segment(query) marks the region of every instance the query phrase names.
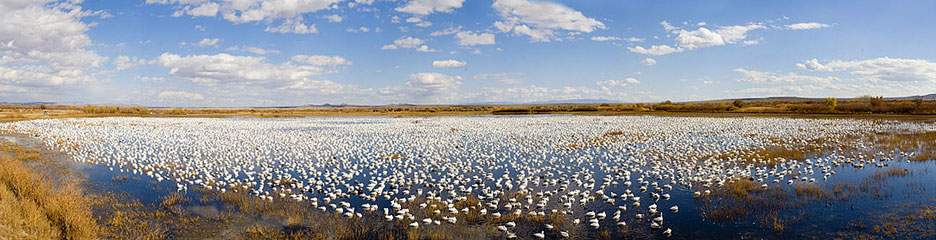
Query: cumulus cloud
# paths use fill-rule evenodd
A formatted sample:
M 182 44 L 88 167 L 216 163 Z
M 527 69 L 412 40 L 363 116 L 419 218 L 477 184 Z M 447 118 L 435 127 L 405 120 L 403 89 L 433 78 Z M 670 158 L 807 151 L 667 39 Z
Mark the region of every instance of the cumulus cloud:
M 426 45 L 423 45 L 417 48 L 416 47 L 416 51 L 421 52 L 438 52 L 438 50 L 437 49 L 433 49 Z
M 0 52 L 0 96 L 9 101 L 31 101 L 39 98 L 46 99 L 53 94 L 60 100 L 63 96 L 57 91 L 74 92 L 78 89 L 85 89 L 89 83 L 98 81 L 93 77 L 96 68 L 110 62 L 108 57 L 100 56 L 90 48 L 93 44 L 87 33 L 91 25 L 82 22 L 82 18 L 93 16 L 106 17 L 106 12 L 96 12 L 86 11 L 71 2 L 45 1 L 0 1 Z M 130 67 L 130 59 L 126 62 L 113 62 L 115 66 Z
M 392 88 L 383 90 L 386 93 L 407 95 L 412 97 L 421 98 L 444 95 L 447 96 L 454 95 L 461 85 L 462 84 L 460 76 L 450 76 L 439 73 L 426 72 L 422 73 L 415 73 L 410 75 L 403 88 Z
M 592 18 L 587 17 L 579 11 L 560 4 L 548 2 L 533 2 L 526 0 L 497 0 L 491 5 L 501 16 L 503 20 L 495 22 L 494 26 L 502 32 L 511 32 L 518 35 L 526 35 L 534 42 L 546 42 L 555 39 L 554 31 L 561 30 L 575 32 L 582 32 L 589 33 L 598 29 L 606 29 L 605 25 L 601 22 Z
M 178 14 L 185 14 L 195 16 L 215 16 L 220 15 L 226 20 L 236 23 L 259 22 L 271 22 L 278 19 L 286 19 L 295 18 L 307 13 L 312 13 L 329 8 L 334 4 L 345 0 L 239 0 L 235 1 L 221 0 L 146 0 L 145 4 L 153 4 L 172 5 L 176 9 Z
M 131 68 L 143 64 L 145 64 L 146 61 L 137 57 L 132 57 L 120 55 L 114 59 L 113 63 L 116 67 L 116 71 L 120 71 Z
M 668 32 L 672 32 L 672 31 L 680 29 L 679 27 L 676 27 L 671 24 L 665 20 L 660 22 L 661 26 L 663 26 L 664 30 L 665 30 Z
M 429 46 L 424 44 L 425 42 L 423 39 L 406 36 L 408 37 L 400 38 L 394 41 L 394 43 L 392 44 L 383 45 L 381 49 L 386 50 L 394 50 L 400 48 L 414 49 L 419 52 L 437 52 L 438 50 L 430 48 Z
M 819 23 L 815 22 L 807 22 L 805 23 L 799 23 L 787 25 L 786 26 L 787 29 L 796 30 L 803 30 L 816 29 L 830 27 L 832 26 L 828 24 Z
M 798 83 L 802 82 L 825 83 L 830 83 L 838 81 L 840 80 L 836 77 L 822 77 L 802 75 L 794 73 L 789 73 L 782 75 L 774 73 L 749 70 L 742 68 L 738 68 L 733 71 L 742 74 L 742 78 L 736 79 L 740 82 L 757 83 Z
M 329 22 L 338 23 L 339 23 L 343 21 L 343 19 L 341 16 L 334 14 L 330 15 L 326 15 L 322 17 L 326 18 Z
M 219 38 L 204 38 L 195 45 L 197 45 L 201 47 L 212 46 L 216 46 L 217 44 L 220 40 Z
M 157 96 L 160 100 L 169 101 L 202 101 L 205 99 L 203 95 L 195 93 L 191 93 L 183 91 L 161 91 Z
M 147 77 L 143 76 L 145 77 L 138 77 L 138 80 L 142 81 L 140 82 L 151 83 L 162 83 L 167 81 L 167 79 L 162 77 Z
M 753 23 L 745 25 L 726 26 L 718 27 L 713 30 L 703 27 L 690 31 L 680 29 L 671 25 L 664 20 L 661 24 L 667 30 L 677 35 L 674 41 L 675 47 L 667 45 L 654 45 L 649 48 L 639 46 L 627 48 L 632 52 L 650 55 L 662 55 L 681 52 L 694 49 L 731 44 L 735 44 L 740 42 L 745 45 L 753 45 L 760 42 L 756 40 L 746 40 L 748 31 L 767 28 L 763 24 L 757 23 Z
M 178 78 L 202 85 L 209 86 L 221 85 L 226 86 L 240 86 L 255 85 L 270 88 L 276 88 L 302 81 L 308 80 L 307 77 L 335 72 L 317 66 L 305 65 L 299 65 L 288 62 L 279 64 L 268 63 L 264 57 L 238 56 L 222 53 L 214 55 L 196 55 L 184 56 L 168 53 L 164 53 L 156 59 L 157 63 L 170 69 L 169 74 Z
M 449 59 L 450 60 L 437 60 L 432 62 L 432 66 L 435 68 L 449 68 L 466 66 L 468 64 L 464 61 L 453 60 Z
M 614 41 L 623 40 L 619 37 L 607 36 L 595 36 L 591 37 L 591 40 L 596 41 Z
M 620 91 L 615 91 L 605 88 L 599 89 L 584 87 L 573 87 L 569 86 L 554 88 L 531 85 L 530 86 L 505 88 L 484 88 L 479 91 L 468 93 L 462 98 L 469 102 L 534 102 L 562 100 L 587 99 L 601 99 L 620 100 L 628 97 L 627 93 Z
M 409 37 L 404 37 L 406 38 L 402 38 L 395 40 L 393 45 L 403 48 L 415 48 L 423 44 L 424 42 L 425 41 L 419 38 Z
M 645 48 L 640 46 L 628 47 L 628 49 L 632 52 L 649 55 L 663 55 L 685 51 L 681 48 L 674 48 L 667 45 L 654 45 L 649 48 Z
M 498 83 L 508 85 L 513 85 L 522 83 L 524 80 L 516 75 L 524 75 L 521 73 L 486 73 L 484 74 L 478 74 L 473 76 L 474 79 L 485 80 L 493 80 Z
M 677 46 L 691 50 L 697 48 L 702 48 L 737 43 L 737 42 L 746 38 L 746 33 L 752 30 L 766 28 L 760 24 L 747 24 L 749 25 L 727 26 L 720 27 L 713 31 L 703 27 L 693 31 L 679 30 L 675 42 Z
M 186 8 L 185 10 L 186 14 L 193 16 L 216 16 L 219 10 L 220 6 L 218 3 L 208 2 L 197 6 L 193 8 Z
M 846 72 L 852 75 L 862 77 L 874 81 L 920 82 L 936 82 L 936 62 L 919 59 L 907 59 L 883 57 L 873 59 L 848 61 L 836 60 L 830 61 L 825 64 L 821 64 L 817 59 L 812 59 L 805 62 L 795 64 L 802 69 L 816 71 L 841 72 Z
M 599 81 L 595 83 L 600 86 L 618 87 L 622 87 L 627 86 L 631 84 L 638 84 L 641 82 L 640 81 L 634 78 L 625 78 L 627 79 L 619 80 L 613 80 Z
M 244 51 L 259 55 L 273 54 L 280 53 L 280 51 L 279 50 L 271 49 L 265 49 L 257 47 L 249 46 L 239 46 L 235 45 L 226 49 L 228 51 Z
M 644 65 L 651 66 L 656 64 L 656 61 L 654 59 L 650 58 L 646 58 L 641 61 L 640 60 L 640 64 Z
M 491 45 L 495 44 L 495 37 L 493 34 L 489 33 L 474 34 L 474 33 L 467 31 L 461 31 L 456 34 L 456 38 L 458 39 L 458 45 L 466 46 L 487 45 Z
M 305 34 L 311 34 L 318 33 L 318 31 L 314 24 L 306 25 L 302 22 L 302 17 L 298 18 L 288 19 L 278 26 L 269 26 L 265 28 L 265 32 L 282 33 Z
M 354 63 L 342 57 L 338 56 L 311 55 L 296 55 L 290 59 L 295 62 L 307 64 L 315 66 L 327 66 L 350 65 Z
M 430 36 L 434 36 L 432 37 L 439 36 L 455 34 L 461 32 L 461 26 L 457 26 L 459 27 L 448 27 L 448 28 L 430 33 Z
M 396 11 L 419 15 L 427 15 L 436 12 L 440 12 L 449 13 L 454 10 L 452 9 L 461 8 L 464 0 L 411 0 L 404 6 L 395 8 Z

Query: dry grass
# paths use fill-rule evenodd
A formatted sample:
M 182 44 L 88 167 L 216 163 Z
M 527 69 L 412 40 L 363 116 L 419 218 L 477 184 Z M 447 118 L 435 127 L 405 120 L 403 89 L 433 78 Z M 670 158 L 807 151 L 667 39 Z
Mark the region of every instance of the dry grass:
M 63 177 L 59 178 L 54 177 L 45 172 L 34 169 L 42 166 L 33 163 L 42 158 L 41 154 L 9 144 L 4 144 L 0 156 L 0 226 L 0 236 L 6 236 L 12 238 L 37 239 L 59 238 L 68 239 L 87 239 L 95 237 L 99 229 L 91 214 L 90 202 L 85 198 L 83 192 L 76 182 Z

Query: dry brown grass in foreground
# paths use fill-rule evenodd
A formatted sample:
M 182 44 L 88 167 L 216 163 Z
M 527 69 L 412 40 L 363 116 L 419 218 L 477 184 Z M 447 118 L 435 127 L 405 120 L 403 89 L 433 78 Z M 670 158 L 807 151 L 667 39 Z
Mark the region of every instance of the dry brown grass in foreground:
M 90 206 L 77 182 L 65 178 L 57 178 L 52 176 L 46 171 L 40 171 L 35 168 L 50 168 L 37 163 L 41 156 L 38 152 L 22 148 L 12 144 L 4 143 L 0 155 L 0 238 L 21 239 L 88 239 L 95 238 L 99 227 L 92 218 Z

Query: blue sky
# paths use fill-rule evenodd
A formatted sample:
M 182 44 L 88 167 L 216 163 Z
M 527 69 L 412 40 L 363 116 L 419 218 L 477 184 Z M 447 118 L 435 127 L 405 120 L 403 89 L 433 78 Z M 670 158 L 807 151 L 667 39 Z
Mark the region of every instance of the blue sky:
M 670 1 L 403 0 L 397 1 L 365 0 L 226 0 L 53 1 L 47 0 L 0 0 L 0 102 L 44 101 L 66 103 L 127 104 L 150 106 L 273 106 L 336 103 L 348 104 L 525 102 L 597 99 L 625 102 L 678 101 L 765 96 L 850 97 L 865 95 L 901 96 L 936 93 L 936 57 L 934 19 L 928 11 L 936 8 L 934 1 Z

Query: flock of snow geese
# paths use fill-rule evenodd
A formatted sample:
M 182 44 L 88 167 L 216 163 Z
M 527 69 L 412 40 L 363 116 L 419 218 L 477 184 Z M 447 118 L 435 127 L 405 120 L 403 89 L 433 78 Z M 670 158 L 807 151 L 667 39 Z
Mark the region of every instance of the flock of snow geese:
M 835 174 L 834 166 L 883 166 L 897 157 L 857 157 L 834 152 L 815 159 L 781 159 L 775 166 L 717 156 L 766 148 L 790 148 L 798 144 L 836 145 L 827 139 L 878 132 L 933 131 L 932 124 L 874 120 L 840 119 L 729 118 L 553 116 L 400 118 L 358 117 L 264 119 L 242 118 L 100 118 L 36 120 L 0 124 L 0 130 L 29 135 L 71 156 L 75 161 L 106 166 L 113 170 L 148 176 L 158 181 L 172 181 L 180 192 L 194 186 L 217 191 L 243 191 L 263 199 L 289 198 L 351 218 L 376 216 L 388 221 L 400 221 L 414 228 L 456 223 L 461 215 L 475 210 L 486 218 L 496 219 L 508 214 L 538 216 L 561 213 L 575 225 L 593 229 L 608 228 L 648 227 L 668 237 L 674 232 L 664 224 L 664 216 L 678 216 L 679 207 L 667 201 L 674 194 L 701 196 L 711 194 L 710 189 L 737 178 L 750 178 L 762 187 L 826 179 Z M 430 217 L 418 219 L 405 206 L 418 199 L 437 208 Z M 547 223 L 531 237 L 568 237 L 570 233 Z M 517 237 L 514 221 L 495 226 L 508 238 Z M 455 205 L 470 198 L 481 200 L 476 205 L 458 210 Z M 890 156 L 910 153 L 893 152 Z

